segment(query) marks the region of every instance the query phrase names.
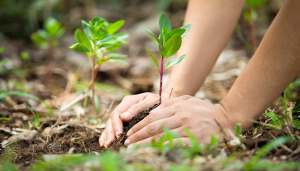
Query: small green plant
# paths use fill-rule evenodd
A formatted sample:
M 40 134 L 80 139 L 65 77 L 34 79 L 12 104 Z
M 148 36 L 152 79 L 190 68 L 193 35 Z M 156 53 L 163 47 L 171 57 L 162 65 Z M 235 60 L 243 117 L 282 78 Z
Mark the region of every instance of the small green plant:
M 31 109 L 32 108 L 28 106 L 29 109 L 32 114 L 33 114 L 34 118 L 34 122 L 33 123 L 35 127 L 37 127 L 41 125 L 40 121 L 39 116 L 38 114 L 34 114 L 36 113 Z
M 45 73 L 44 74 L 43 83 L 46 83 L 46 81 L 50 71 L 54 47 L 56 47 L 58 43 L 57 42 L 58 38 L 59 38 L 63 35 L 65 31 L 64 28 L 62 28 L 61 24 L 55 19 L 51 17 L 47 19 L 44 24 L 44 29 L 43 29 L 31 34 L 31 40 L 38 46 L 45 49 L 48 49 L 48 55 L 46 63 Z
M 249 26 L 251 39 L 251 43 L 250 43 L 246 40 L 242 34 L 241 29 L 239 24 L 237 24 L 236 28 L 237 34 L 239 38 L 248 48 L 254 52 L 256 51 L 257 44 L 256 41 L 255 22 L 258 18 L 258 8 L 262 6 L 270 0 L 246 0 L 244 5 L 242 15 L 244 19 L 248 22 Z
M 160 67 L 155 57 L 151 54 L 147 48 L 146 49 L 154 63 L 155 63 L 159 71 L 160 77 L 159 101 L 159 105 L 161 104 L 162 82 L 163 75 L 165 71 L 165 70 L 174 65 L 179 63 L 183 60 L 186 55 L 183 55 L 168 62 L 166 66 L 164 66 L 165 59 L 175 54 L 180 48 L 182 43 L 182 39 L 189 31 L 191 27 L 191 24 L 186 25 L 180 28 L 172 30 L 170 21 L 165 13 L 163 13 L 160 17 L 159 21 L 159 25 L 160 33 L 159 37 L 157 38 L 153 32 L 145 28 L 141 27 L 140 28 L 146 31 L 155 39 L 158 44 L 159 51 L 161 56 Z
M 87 22 L 83 20 L 81 21 L 84 28 L 82 32 L 79 28 L 75 32 L 75 39 L 78 42 L 68 48 L 81 52 L 85 52 L 88 57 L 90 61 L 92 69 L 90 87 L 89 85 L 88 92 L 91 88 L 92 92 L 92 101 L 95 114 L 97 114 L 94 97 L 95 97 L 94 89 L 94 85 L 95 79 L 101 64 L 108 62 L 119 63 L 127 65 L 127 62 L 121 59 L 128 57 L 124 54 L 116 53 L 107 53 L 118 49 L 121 46 L 127 44 L 125 40 L 128 36 L 128 34 L 120 33 L 115 33 L 124 25 L 124 20 L 120 20 L 114 23 L 109 23 L 103 18 L 98 17 L 94 17 L 91 21 Z

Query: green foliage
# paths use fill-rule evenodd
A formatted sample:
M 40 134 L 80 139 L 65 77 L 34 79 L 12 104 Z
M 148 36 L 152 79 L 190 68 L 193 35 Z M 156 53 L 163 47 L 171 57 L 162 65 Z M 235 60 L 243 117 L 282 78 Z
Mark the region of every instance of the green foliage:
M 9 121 L 10 119 L 11 118 L 1 117 L 0 120 Z
M 174 149 L 175 145 L 174 139 L 179 138 L 179 135 L 175 132 L 170 131 L 170 130 L 165 127 L 163 128 L 164 132 L 163 136 L 158 140 L 154 138 L 153 139 L 152 143 L 150 145 L 146 145 L 148 146 L 159 149 L 162 153 L 165 153 L 173 149 Z M 182 144 L 179 140 L 177 143 L 178 146 L 181 146 Z M 167 141 L 168 145 L 165 145 L 165 144 Z
M 273 111 L 269 111 L 269 112 L 265 114 L 265 115 L 270 117 L 275 125 L 280 126 L 281 126 L 281 124 L 279 118 L 277 116 Z
M 285 143 L 286 143 L 290 142 L 294 140 L 292 137 L 287 136 L 283 136 L 283 137 L 276 138 L 276 139 L 268 143 L 259 150 L 256 154 L 245 166 L 246 169 L 249 169 L 255 165 L 255 164 L 262 156 L 270 151 L 275 148 Z
M 140 28 L 146 31 L 150 34 L 150 36 L 154 38 L 158 44 L 160 53 L 162 56 L 162 60 L 167 58 L 175 54 L 180 48 L 182 43 L 182 39 L 189 31 L 191 27 L 191 24 L 186 25 L 180 28 L 172 30 L 171 24 L 166 14 L 164 13 L 160 16 L 159 23 L 159 27 L 160 33 L 159 37 L 155 37 L 157 36 L 151 31 L 145 28 L 141 27 Z M 166 69 L 180 62 L 186 56 L 184 55 L 177 59 L 169 62 L 166 67 Z M 146 49 L 154 63 L 159 69 L 159 66 L 157 61 L 155 57 L 149 52 L 147 48 Z
M 51 17 L 44 22 L 44 29 L 43 29 L 31 34 L 31 40 L 38 46 L 42 48 L 48 48 L 51 46 L 55 46 L 57 43 L 57 39 L 61 37 L 64 33 L 65 32 L 64 28 L 62 28 L 61 24 L 55 19 Z
M 267 3 L 270 0 L 246 0 L 243 10 L 243 16 L 246 21 L 250 22 L 251 18 L 255 21 L 258 19 L 257 9 Z M 250 12 L 250 8 L 251 10 L 251 15 Z
M 82 19 L 82 24 L 84 28 L 82 32 L 79 28 L 75 32 L 75 40 L 78 42 L 73 45 L 69 48 L 81 52 L 86 52 L 88 57 L 98 57 L 97 65 L 108 62 L 113 62 L 117 63 L 128 64 L 119 58 L 126 58 L 126 55 L 116 53 L 108 55 L 103 56 L 106 52 L 110 52 L 116 50 L 121 46 L 127 44 L 125 40 L 128 36 L 128 34 L 119 33 L 115 33 L 123 26 L 125 20 L 120 20 L 114 23 L 109 23 L 103 18 L 98 17 L 94 17 L 91 21 L 87 22 Z M 96 67 L 98 66 L 93 66 Z
M 29 59 L 29 54 L 25 52 L 22 52 L 20 55 L 21 59 Z
M 32 114 L 33 114 L 34 118 L 34 122 L 33 123 L 35 127 L 37 127 L 41 125 L 39 117 L 39 115 L 34 113 L 34 111 L 28 106 L 29 109 Z

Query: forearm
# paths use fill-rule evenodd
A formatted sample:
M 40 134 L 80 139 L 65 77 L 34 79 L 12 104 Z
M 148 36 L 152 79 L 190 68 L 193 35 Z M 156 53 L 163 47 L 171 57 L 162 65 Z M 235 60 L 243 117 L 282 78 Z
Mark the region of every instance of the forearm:
M 257 119 L 264 111 L 282 92 L 297 75 L 300 71 L 300 9 L 300 1 L 287 0 L 271 25 L 269 29 L 256 52 L 250 62 L 236 81 L 229 92 L 221 103 L 229 114 L 227 119 L 234 123 L 241 122 L 244 128 L 247 128 L 252 125 L 249 119 Z
M 192 24 L 192 27 L 189 33 L 183 39 L 182 47 L 177 54 L 178 57 L 184 54 L 187 54 L 186 58 L 178 65 L 174 66 L 167 84 L 163 90 L 163 93 L 169 94 L 173 87 L 172 97 L 175 97 L 183 95 L 194 95 L 202 84 L 212 68 L 217 58 L 226 45 L 234 29 L 241 12 L 244 2 L 243 0 L 202 0 L 190 0 L 189 2 L 184 24 Z

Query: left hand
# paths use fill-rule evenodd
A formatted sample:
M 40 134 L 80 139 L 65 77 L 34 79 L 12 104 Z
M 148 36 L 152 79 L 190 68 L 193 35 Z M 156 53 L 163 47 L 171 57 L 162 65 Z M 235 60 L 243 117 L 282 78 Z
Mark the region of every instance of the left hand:
M 170 131 L 174 131 L 178 134 L 182 143 L 189 143 L 190 140 L 186 134 L 184 129 L 188 128 L 199 141 L 201 143 L 209 142 L 211 139 L 211 134 L 215 134 L 220 137 L 220 128 L 217 124 L 215 120 L 217 120 L 220 124 L 225 132 L 229 129 L 233 132 L 233 127 L 234 129 L 236 123 L 232 123 L 228 122 L 226 118 L 225 113 L 227 114 L 226 110 L 219 104 L 215 105 L 191 96 L 182 96 L 177 98 L 171 99 L 164 102 L 157 108 L 150 112 L 148 116 L 130 129 L 127 134 L 128 138 L 125 142 L 126 147 L 127 146 L 143 144 L 147 144 L 151 143 L 153 136 L 160 139 L 164 133 L 162 128 L 167 127 Z

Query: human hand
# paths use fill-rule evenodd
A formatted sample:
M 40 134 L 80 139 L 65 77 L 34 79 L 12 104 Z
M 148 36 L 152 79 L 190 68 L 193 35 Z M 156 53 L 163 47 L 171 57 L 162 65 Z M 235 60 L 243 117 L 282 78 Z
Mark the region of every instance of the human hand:
M 133 116 L 137 115 L 138 113 L 151 107 L 159 102 L 159 97 L 157 94 L 149 93 L 143 93 L 136 95 L 132 95 L 124 97 L 122 101 L 116 108 L 112 113 L 109 120 L 107 121 L 105 130 L 104 131 L 99 139 L 100 146 L 103 147 L 103 146 L 107 147 L 114 141 L 115 137 L 119 138 L 119 135 L 123 133 L 123 121 L 127 122 L 131 120 Z M 162 97 L 163 101 L 165 99 L 167 95 L 163 94 Z
M 234 126 L 235 128 L 235 123 L 228 122 L 225 115 L 226 111 L 220 104 L 214 105 L 194 97 L 190 96 L 182 96 L 177 98 L 171 99 L 164 102 L 158 107 L 152 111 L 150 113 L 146 118 L 134 126 L 129 130 L 127 134 L 128 138 L 125 142 L 125 146 L 130 146 L 134 144 L 146 144 L 152 142 L 152 137 L 160 139 L 164 133 L 163 131 L 163 127 L 167 127 L 171 131 L 175 132 L 180 136 L 179 140 L 184 143 L 189 143 L 190 140 L 186 134 L 184 129 L 188 128 L 197 138 L 201 143 L 210 142 L 211 134 L 215 134 L 220 137 L 220 128 L 216 122 L 217 121 L 222 127 L 225 133 L 229 130 L 233 131 Z

